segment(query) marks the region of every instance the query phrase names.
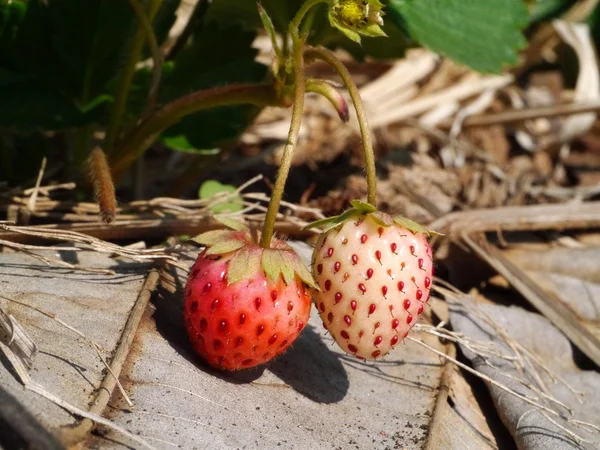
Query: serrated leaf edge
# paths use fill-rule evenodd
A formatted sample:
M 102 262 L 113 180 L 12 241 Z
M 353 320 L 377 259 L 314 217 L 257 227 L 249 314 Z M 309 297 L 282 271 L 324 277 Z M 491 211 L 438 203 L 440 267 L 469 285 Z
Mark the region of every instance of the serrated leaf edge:
M 316 284 L 310 272 L 293 249 L 289 248 L 287 249 L 264 249 L 261 258 L 261 267 L 267 276 L 271 281 L 276 282 L 281 275 L 287 286 L 294 280 L 294 276 L 298 276 L 302 282 L 312 288 L 317 288 Z

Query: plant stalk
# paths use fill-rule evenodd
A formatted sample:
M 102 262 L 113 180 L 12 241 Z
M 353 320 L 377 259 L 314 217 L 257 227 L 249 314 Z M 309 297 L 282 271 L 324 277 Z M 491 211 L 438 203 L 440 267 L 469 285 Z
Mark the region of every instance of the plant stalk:
M 122 140 L 114 150 L 111 160 L 114 174 L 117 177 L 138 158 L 142 155 L 162 131 L 175 124 L 185 116 L 206 109 L 222 106 L 240 104 L 252 104 L 260 106 L 289 106 L 289 99 L 279 97 L 274 87 L 269 84 L 242 84 L 221 86 L 192 93 L 165 105 L 146 118 L 127 135 Z
M 367 184 L 368 191 L 367 195 L 369 203 L 376 207 L 377 198 L 376 185 L 376 172 L 372 133 L 369 126 L 365 108 L 357 86 L 348 70 L 335 54 L 329 50 L 321 47 L 308 47 L 305 52 L 305 56 L 307 60 L 318 59 L 324 61 L 335 69 L 342 79 L 347 88 L 355 108 L 362 138 L 364 150 Z
M 269 249 L 273 235 L 276 219 L 286 182 L 290 169 L 298 139 L 304 107 L 304 98 L 306 91 L 306 85 L 304 69 L 304 50 L 306 34 L 300 35 L 299 28 L 305 15 L 313 6 L 327 0 L 307 0 L 301 7 L 290 24 L 289 31 L 292 39 L 293 53 L 292 66 L 294 70 L 294 99 L 291 122 L 282 160 L 271 197 L 262 230 L 260 242 L 260 246 Z
M 110 157 L 114 152 L 114 146 L 117 139 L 120 128 L 125 111 L 128 98 L 137 63 L 139 60 L 146 38 L 146 34 L 143 24 L 139 23 L 130 43 L 130 47 L 126 62 L 120 77 L 114 104 L 110 115 L 103 147 L 106 154 Z M 146 11 L 146 15 L 149 23 L 153 20 L 160 6 L 162 0 L 148 0 Z M 129 0 L 133 2 L 138 0 Z

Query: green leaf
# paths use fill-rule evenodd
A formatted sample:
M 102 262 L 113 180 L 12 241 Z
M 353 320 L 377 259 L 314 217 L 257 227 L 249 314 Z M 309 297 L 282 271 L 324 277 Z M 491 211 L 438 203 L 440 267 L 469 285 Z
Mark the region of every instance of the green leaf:
M 482 72 L 500 72 L 505 65 L 517 64 L 518 60 L 517 50 L 523 48 L 526 43 L 521 31 L 527 24 L 529 17 L 528 9 L 522 0 L 389 0 L 386 19 L 394 21 L 398 26 L 405 27 L 413 39 L 437 52 Z
M 244 247 L 239 250 L 232 258 L 230 261 L 227 278 L 228 285 L 229 285 L 242 280 L 247 280 L 259 270 L 261 261 L 261 256 L 262 250 L 258 247 Z
M 127 40 L 135 19 L 129 3 L 118 0 L 88 1 L 72 0 L 16 0 L 12 2 L 0 1 L 0 67 L 2 71 L 19 75 L 22 79 L 11 86 L 3 85 L 0 89 L 0 124 L 55 129 L 81 125 L 98 119 L 100 113 L 104 113 L 109 93 L 108 84 L 122 62 Z
M 229 185 L 225 185 L 216 180 L 207 180 L 200 186 L 199 193 L 199 199 L 209 199 L 221 194 L 233 193 L 236 191 L 236 187 Z M 238 194 L 232 196 L 221 202 L 216 202 L 210 205 L 209 208 L 215 214 L 230 212 L 236 212 L 243 209 L 243 201 L 240 195 Z
M 183 135 L 177 135 L 172 137 L 166 136 L 162 136 L 161 139 L 162 144 L 170 148 L 170 149 L 182 152 L 205 156 L 215 156 L 221 154 L 221 149 L 218 148 L 206 149 L 197 148 L 189 142 L 187 136 Z
M 0 123 L 6 126 L 17 126 L 25 128 L 32 128 L 43 127 L 51 129 L 60 129 L 84 124 L 99 117 L 107 98 L 99 99 L 100 101 L 94 105 L 88 105 L 85 110 L 77 105 L 74 99 L 30 75 L 25 74 L 0 68 Z
M 208 21 L 194 33 L 190 42 L 177 56 L 170 71 L 165 73 L 159 94 L 159 100 L 162 104 L 194 91 L 227 84 L 260 82 L 265 79 L 268 71 L 266 66 L 256 61 L 257 51 L 251 46 L 256 36 L 256 31 L 245 31 L 238 26 L 232 26 L 228 19 L 219 23 Z M 226 106 L 199 112 L 186 117 L 162 134 L 163 143 L 168 145 L 178 138 L 177 145 L 173 149 L 196 153 L 206 153 L 206 149 L 225 147 L 239 137 L 260 111 L 259 107 L 249 106 Z M 147 75 L 143 83 L 150 83 Z M 252 6 L 256 11 L 256 3 Z

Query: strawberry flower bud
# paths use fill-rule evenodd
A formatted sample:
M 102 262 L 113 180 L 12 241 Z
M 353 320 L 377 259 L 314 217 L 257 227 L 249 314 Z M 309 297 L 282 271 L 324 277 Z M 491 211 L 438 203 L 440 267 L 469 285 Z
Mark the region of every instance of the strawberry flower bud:
M 384 5 L 378 0 L 330 0 L 329 19 L 330 23 L 350 39 L 356 42 L 360 43 L 361 39 L 360 35 L 375 37 L 382 36 L 386 36 L 385 32 L 380 28 L 383 24 L 383 13 L 382 9 Z

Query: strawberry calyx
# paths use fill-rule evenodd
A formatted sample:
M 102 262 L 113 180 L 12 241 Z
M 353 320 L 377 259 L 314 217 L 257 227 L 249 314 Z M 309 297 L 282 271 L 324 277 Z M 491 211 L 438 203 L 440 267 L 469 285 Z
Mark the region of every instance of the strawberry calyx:
M 377 210 L 372 204 L 358 200 L 354 200 L 350 202 L 352 207 L 339 215 L 315 221 L 305 226 L 305 229 L 321 228 L 326 232 L 342 225 L 347 221 L 357 219 L 362 216 L 369 216 L 377 223 L 382 226 L 388 227 L 394 225 L 402 226 L 414 234 L 423 233 L 428 236 L 441 234 L 427 228 L 420 224 L 412 220 L 402 216 L 392 216 L 386 213 Z
M 317 288 L 311 273 L 294 250 L 283 241 L 274 239 L 271 244 L 271 248 L 266 249 L 259 246 L 249 227 L 242 223 L 228 217 L 216 216 L 214 218 L 229 229 L 212 230 L 189 239 L 206 247 L 205 256 L 214 256 L 232 253 L 227 274 L 227 281 L 228 285 L 244 280 L 250 280 L 258 270 L 262 270 L 268 279 L 275 282 L 282 277 L 286 285 L 290 284 L 297 275 L 308 287 Z

